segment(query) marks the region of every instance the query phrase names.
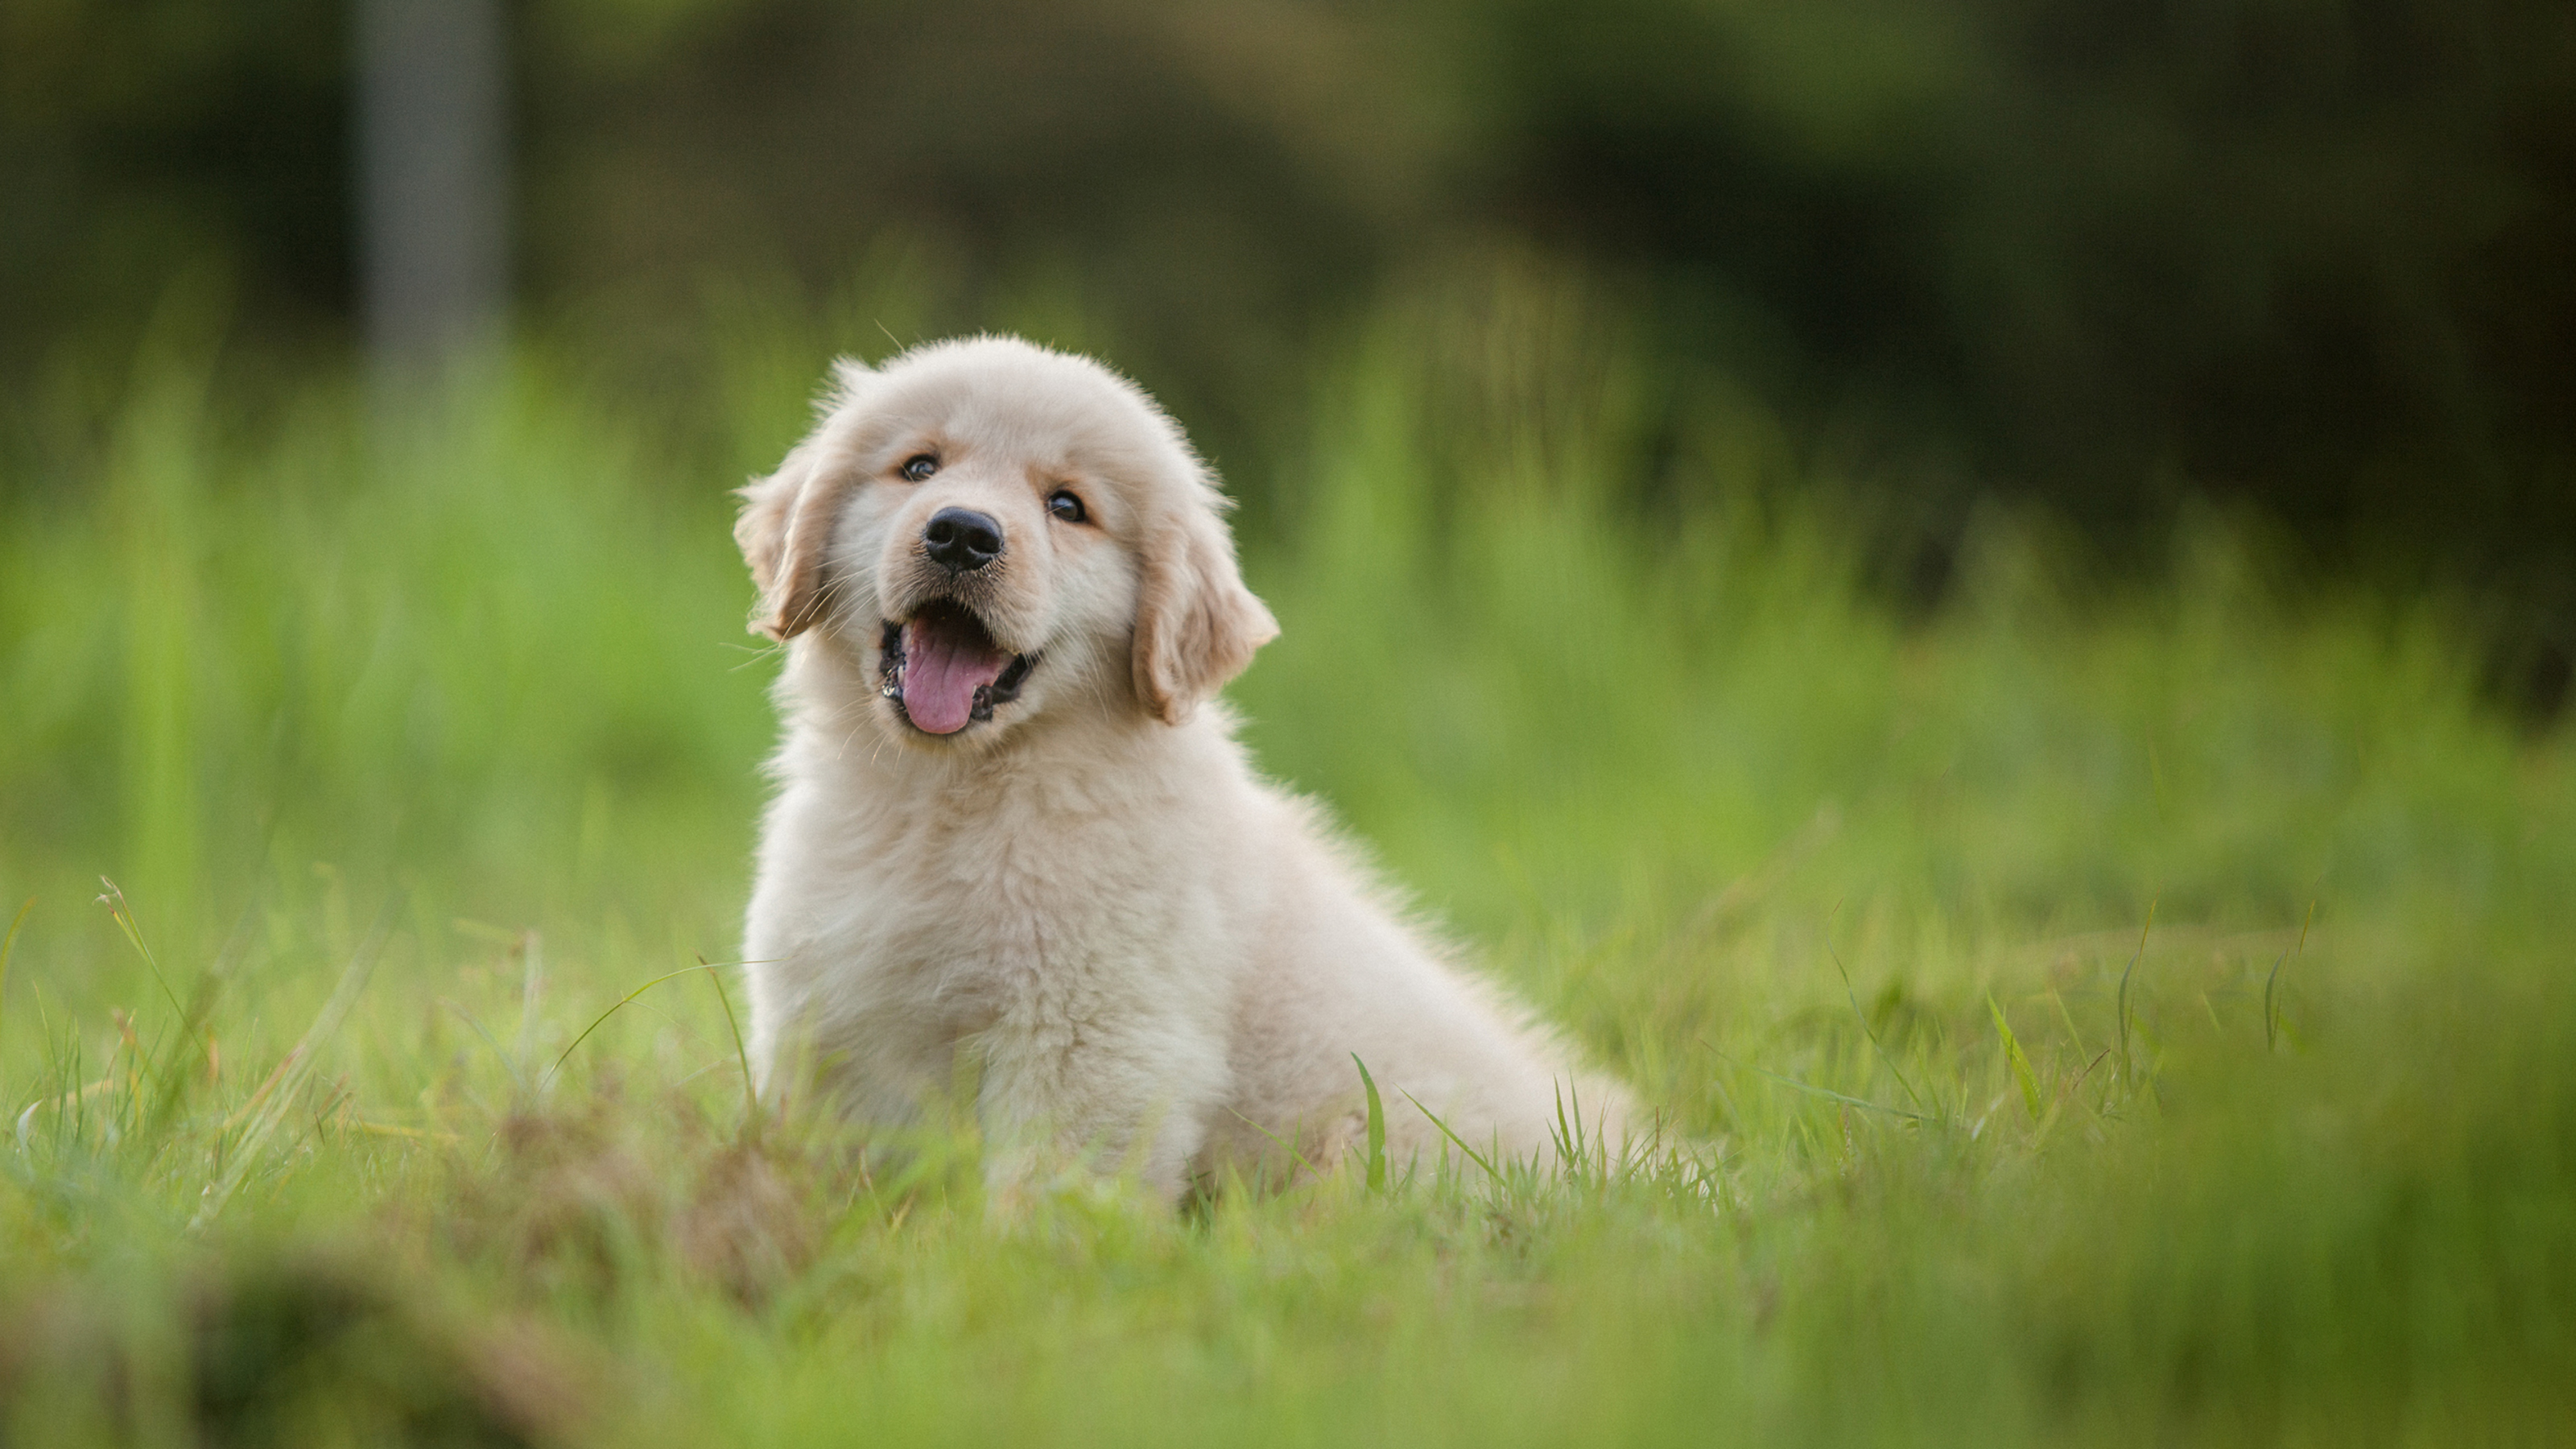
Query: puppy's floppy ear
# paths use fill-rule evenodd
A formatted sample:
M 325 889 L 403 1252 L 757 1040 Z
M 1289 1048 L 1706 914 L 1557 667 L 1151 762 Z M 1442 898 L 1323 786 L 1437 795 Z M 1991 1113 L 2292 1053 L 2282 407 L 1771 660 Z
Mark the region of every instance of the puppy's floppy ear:
M 1133 674 L 1137 694 L 1148 710 L 1170 725 L 1185 721 L 1197 703 L 1212 695 L 1247 665 L 1257 649 L 1279 633 L 1273 615 L 1242 583 L 1230 536 L 1211 506 L 1196 503 L 1165 523 L 1144 545 L 1134 641 Z
M 737 491 L 746 500 L 733 532 L 762 595 L 749 629 L 783 642 L 810 627 L 822 616 L 822 559 L 838 497 L 847 489 L 844 479 L 819 469 L 813 439 L 792 451 L 776 472 Z
M 733 532 L 761 592 L 761 602 L 749 629 L 783 642 L 810 627 L 824 615 L 823 564 L 832 526 L 852 476 L 848 464 L 826 440 L 824 427 L 797 444 L 775 472 L 737 491 L 746 500 Z M 834 365 L 839 386 L 822 406 L 826 414 L 848 402 L 870 373 L 860 364 L 845 360 Z

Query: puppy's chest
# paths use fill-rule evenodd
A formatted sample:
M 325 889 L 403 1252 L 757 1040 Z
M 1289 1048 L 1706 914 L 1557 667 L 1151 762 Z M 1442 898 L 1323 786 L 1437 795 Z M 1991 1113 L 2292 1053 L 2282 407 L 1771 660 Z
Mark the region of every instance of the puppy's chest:
M 838 926 L 827 955 L 894 1001 L 925 1008 L 970 1027 L 1033 991 L 1076 988 L 1103 973 L 1156 974 L 1208 949 L 1213 912 L 1192 906 L 1207 895 L 1187 843 L 1141 835 L 1114 817 L 998 811 L 987 821 L 925 821 L 896 814 L 854 824 L 837 878 L 817 883 L 840 899 L 824 914 Z

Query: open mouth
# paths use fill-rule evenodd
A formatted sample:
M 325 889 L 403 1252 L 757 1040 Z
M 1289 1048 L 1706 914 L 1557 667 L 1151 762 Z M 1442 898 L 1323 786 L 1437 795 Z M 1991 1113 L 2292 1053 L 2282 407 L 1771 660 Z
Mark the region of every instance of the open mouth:
M 952 735 L 970 723 L 990 720 L 994 706 L 1014 700 L 1036 657 L 1005 652 L 971 611 L 949 599 L 931 602 L 905 622 L 886 621 L 881 644 L 881 693 L 893 702 L 914 727 L 934 735 Z

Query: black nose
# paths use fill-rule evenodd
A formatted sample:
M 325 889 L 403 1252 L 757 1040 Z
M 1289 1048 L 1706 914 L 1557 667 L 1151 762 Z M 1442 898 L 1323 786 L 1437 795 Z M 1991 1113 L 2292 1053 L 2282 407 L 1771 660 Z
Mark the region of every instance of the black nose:
M 985 567 L 1003 552 L 1004 542 L 999 524 L 988 515 L 951 506 L 935 513 L 923 532 L 924 547 L 930 558 L 951 573 L 969 572 Z

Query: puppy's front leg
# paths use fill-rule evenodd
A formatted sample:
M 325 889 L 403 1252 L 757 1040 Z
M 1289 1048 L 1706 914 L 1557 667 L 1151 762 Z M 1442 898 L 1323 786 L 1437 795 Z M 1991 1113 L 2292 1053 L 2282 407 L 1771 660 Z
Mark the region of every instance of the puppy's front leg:
M 1177 1201 L 1187 1183 L 1187 1166 L 1201 1144 L 1209 1104 L 1223 1099 L 1224 1063 L 1202 1033 L 1151 1019 L 1108 1029 L 1087 1023 L 1077 1027 L 1034 1028 L 1007 1023 L 982 1035 L 983 1071 L 976 1112 L 988 1145 L 987 1184 L 998 1200 L 1010 1202 L 1062 1171 L 1134 1172 L 1162 1201 Z

